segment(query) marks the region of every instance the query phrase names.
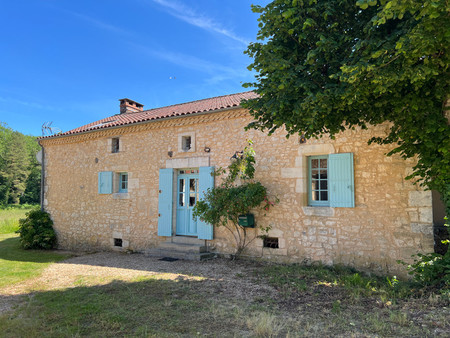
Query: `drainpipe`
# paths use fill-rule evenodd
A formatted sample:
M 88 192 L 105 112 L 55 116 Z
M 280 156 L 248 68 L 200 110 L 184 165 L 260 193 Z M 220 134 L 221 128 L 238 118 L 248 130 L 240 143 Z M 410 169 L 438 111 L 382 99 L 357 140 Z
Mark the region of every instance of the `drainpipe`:
M 45 166 L 44 168 L 45 160 L 45 153 L 44 148 L 40 141 L 38 141 L 39 146 L 40 144 L 42 154 L 41 161 L 41 181 L 40 200 L 40 207 L 41 211 L 44 211 L 44 192 L 45 172 Z

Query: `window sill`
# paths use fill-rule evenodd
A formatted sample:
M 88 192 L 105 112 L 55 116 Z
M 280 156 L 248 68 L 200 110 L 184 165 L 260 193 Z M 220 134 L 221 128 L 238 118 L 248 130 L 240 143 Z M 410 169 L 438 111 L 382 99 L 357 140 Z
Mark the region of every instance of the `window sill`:
M 122 193 L 122 192 L 120 193 L 113 193 L 113 199 L 117 199 L 121 200 L 125 199 L 129 199 L 130 197 L 128 192 L 126 193 Z
M 306 216 L 317 216 L 330 217 L 334 216 L 334 208 L 330 207 L 312 206 L 306 206 L 308 207 L 303 207 L 303 211 Z

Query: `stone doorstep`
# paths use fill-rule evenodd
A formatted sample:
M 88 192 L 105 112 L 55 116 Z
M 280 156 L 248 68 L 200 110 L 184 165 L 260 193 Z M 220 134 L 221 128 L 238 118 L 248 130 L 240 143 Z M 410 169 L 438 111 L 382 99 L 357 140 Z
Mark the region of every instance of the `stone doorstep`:
M 167 257 L 180 259 L 184 260 L 199 261 L 213 258 L 216 256 L 214 253 L 204 252 L 185 252 L 165 249 L 157 248 L 152 248 L 154 249 L 149 249 L 145 251 L 145 256 L 156 257 Z
M 145 254 L 149 256 L 164 257 L 168 257 L 189 260 L 200 260 L 213 258 L 216 255 L 208 252 L 205 240 L 199 240 L 198 238 L 178 236 L 167 238 L 166 242 L 161 242 L 158 247 L 146 250 Z
M 205 240 L 198 239 L 197 237 L 176 236 L 175 236 L 171 237 L 168 237 L 166 241 L 167 242 L 177 243 L 186 244 L 192 244 L 205 245 Z
M 176 252 L 187 253 L 202 253 L 207 251 L 207 247 L 205 245 L 197 244 L 176 243 L 170 242 L 163 242 L 159 244 L 159 248 L 163 250 L 178 251 Z

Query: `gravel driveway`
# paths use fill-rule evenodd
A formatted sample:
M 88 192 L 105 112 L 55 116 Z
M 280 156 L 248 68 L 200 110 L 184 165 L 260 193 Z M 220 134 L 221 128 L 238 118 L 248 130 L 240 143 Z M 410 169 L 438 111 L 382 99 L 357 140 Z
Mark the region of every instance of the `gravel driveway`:
M 0 313 L 11 309 L 12 305 L 21 298 L 17 296 L 28 294 L 32 295 L 34 291 L 59 289 L 77 286 L 77 282 L 81 280 L 93 280 L 93 285 L 106 284 L 114 280 L 120 280 L 127 281 L 146 276 L 155 276 L 155 278 L 174 279 L 203 279 L 203 287 L 211 287 L 211 291 L 232 297 L 237 297 L 244 300 L 250 300 L 256 295 L 266 294 L 268 296 L 276 292 L 271 286 L 254 283 L 251 278 L 244 278 L 244 276 L 251 276 L 253 268 L 258 263 L 245 261 L 232 261 L 225 259 L 216 259 L 205 261 L 192 261 L 178 260 L 170 262 L 153 257 L 148 257 L 142 254 L 130 254 L 111 252 L 102 252 L 74 257 L 51 265 L 43 272 L 41 276 L 0 290 Z

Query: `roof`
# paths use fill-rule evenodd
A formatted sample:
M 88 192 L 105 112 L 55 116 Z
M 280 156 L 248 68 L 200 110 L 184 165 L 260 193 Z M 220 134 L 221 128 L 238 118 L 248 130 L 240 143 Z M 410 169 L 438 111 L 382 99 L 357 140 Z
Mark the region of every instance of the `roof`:
M 228 108 L 239 107 L 242 100 L 257 98 L 258 95 L 252 91 L 239 93 L 221 96 L 183 103 L 174 105 L 146 110 L 139 112 L 134 112 L 114 115 L 68 131 L 60 134 L 43 137 L 40 139 L 72 135 L 85 132 L 114 127 L 123 126 L 174 117 L 179 117 L 208 112 L 212 112 Z

